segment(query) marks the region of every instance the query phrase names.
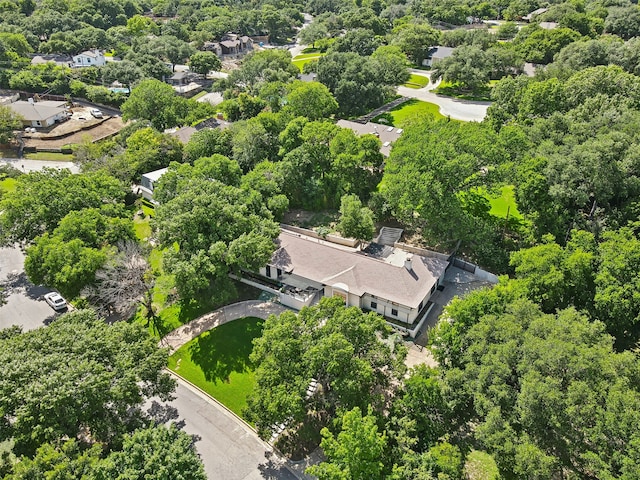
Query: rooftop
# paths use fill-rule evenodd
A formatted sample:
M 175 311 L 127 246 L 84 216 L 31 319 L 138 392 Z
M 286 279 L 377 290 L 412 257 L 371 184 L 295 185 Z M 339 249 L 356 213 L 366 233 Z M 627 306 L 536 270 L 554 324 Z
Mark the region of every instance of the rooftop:
M 163 168 L 158 170 L 146 173 L 143 174 L 143 176 L 154 182 L 158 180 L 163 175 L 167 172 L 168 168 Z
M 446 268 L 448 263 L 443 259 L 420 256 L 395 248 L 385 256 L 371 256 L 365 252 L 348 251 L 302 235 L 282 230 L 277 240 L 278 248 L 272 257 L 271 264 L 287 273 L 293 274 L 326 285 L 346 288 L 351 293 L 361 296 L 366 293 L 413 308 L 418 308 L 419 304 L 435 284 Z M 410 261 L 411 271 L 404 266 L 406 260 Z
M 66 102 L 57 102 L 49 101 L 37 102 L 17 101 L 8 105 L 13 111 L 21 116 L 27 121 L 36 121 L 45 120 L 59 114 L 65 110 L 64 106 Z
M 399 128 L 368 122 L 364 124 L 346 120 L 338 120 L 337 125 L 344 128 L 348 128 L 358 135 L 372 134 L 378 137 L 382 144 L 380 151 L 384 156 L 389 156 L 391 149 L 391 144 L 399 138 L 403 130 Z

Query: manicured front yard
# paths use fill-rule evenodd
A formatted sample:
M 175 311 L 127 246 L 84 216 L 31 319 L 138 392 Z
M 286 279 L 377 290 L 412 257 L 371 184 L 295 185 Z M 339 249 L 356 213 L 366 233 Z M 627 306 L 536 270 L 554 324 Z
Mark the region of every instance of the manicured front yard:
M 409 79 L 404 85 L 404 86 L 417 89 L 425 87 L 429 84 L 429 79 L 425 76 L 415 74 L 411 74 Z
M 253 389 L 255 382 L 254 368 L 249 359 L 252 348 L 252 340 L 262 334 L 264 320 L 253 317 L 245 317 L 225 324 L 206 332 L 178 349 L 169 359 L 169 368 L 203 390 L 240 416 L 247 403 L 247 398 Z
M 302 72 L 305 64 L 313 60 L 317 60 L 317 59 L 326 54 L 317 52 L 319 53 L 310 53 L 302 54 L 298 55 L 292 59 L 292 63 Z
M 519 220 L 523 219 L 522 215 L 518 210 L 515 196 L 514 185 L 508 185 L 501 187 L 499 193 L 493 193 L 479 187 L 476 191 L 488 199 L 491 205 L 490 214 L 499 218 L 506 218 L 508 213 L 510 218 Z
M 56 152 L 34 152 L 32 153 L 25 153 L 24 158 L 32 160 L 55 161 L 66 161 L 73 162 L 73 155 Z
M 371 121 L 386 125 L 390 125 L 403 128 L 413 119 L 423 117 L 430 114 L 436 120 L 445 118 L 439 111 L 439 106 L 431 103 L 412 99 L 394 108 L 389 112 L 376 117 Z

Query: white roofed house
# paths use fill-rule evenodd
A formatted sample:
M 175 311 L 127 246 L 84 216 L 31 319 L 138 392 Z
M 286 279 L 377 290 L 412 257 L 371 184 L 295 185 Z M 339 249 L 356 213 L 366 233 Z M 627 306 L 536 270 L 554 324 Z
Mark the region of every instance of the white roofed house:
M 50 101 L 45 101 L 35 102 L 31 99 L 28 101 L 17 101 L 6 105 L 10 108 L 23 119 L 23 125 L 28 127 L 45 128 L 52 126 L 57 123 L 67 120 L 67 111 L 65 107 L 68 102 Z
M 279 285 L 280 303 L 296 309 L 311 305 L 323 296 L 343 298 L 347 306 L 355 306 L 378 313 L 383 316 L 394 326 L 414 336 L 420 329 L 431 306 L 430 299 L 440 283 L 449 264 L 446 255 L 423 256 L 394 247 L 372 244 L 375 248 L 358 251 L 306 236 L 283 228 L 277 240 L 277 249 L 268 265 L 260 270 L 260 275 Z
M 88 50 L 73 56 L 73 67 L 75 68 L 88 67 L 92 66 L 97 67 L 103 66 L 107 63 L 105 57 L 99 50 L 95 49 L 96 50 Z
M 453 52 L 454 48 L 450 47 L 440 46 L 435 46 L 430 48 L 427 54 L 427 57 L 422 61 L 422 65 L 432 67 L 436 61 L 442 60 L 451 56 Z
M 153 192 L 155 187 L 155 183 L 168 171 L 168 168 L 163 168 L 158 170 L 142 174 L 141 183 L 139 187 L 139 193 L 146 199 L 153 203 L 158 203 L 153 200 Z

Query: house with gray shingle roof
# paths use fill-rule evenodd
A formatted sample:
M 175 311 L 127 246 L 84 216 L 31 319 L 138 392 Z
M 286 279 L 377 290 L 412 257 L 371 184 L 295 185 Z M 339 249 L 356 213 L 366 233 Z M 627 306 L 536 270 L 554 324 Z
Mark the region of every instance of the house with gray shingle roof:
M 6 105 L 22 118 L 24 126 L 40 128 L 45 128 L 67 119 L 66 102 L 48 101 L 32 102 L 34 101 L 17 101 Z
M 376 245 L 377 249 L 360 251 L 304 235 L 284 228 L 277 239 L 277 248 L 268 265 L 260 270 L 260 275 L 280 285 L 280 302 L 288 306 L 299 309 L 313 304 L 323 296 L 343 298 L 347 306 L 355 306 L 378 313 L 397 326 L 406 327 L 407 331 L 415 330 L 417 323 L 422 321 L 430 307 L 430 299 L 440 284 L 449 263 L 445 256 L 436 254 L 432 256 L 421 255 L 393 247 Z

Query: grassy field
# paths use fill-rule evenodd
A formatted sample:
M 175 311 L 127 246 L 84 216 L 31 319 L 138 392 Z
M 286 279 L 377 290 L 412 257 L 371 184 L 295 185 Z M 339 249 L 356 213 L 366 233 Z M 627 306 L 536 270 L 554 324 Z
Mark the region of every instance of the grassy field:
M 73 154 L 66 154 L 55 152 L 34 152 L 32 153 L 25 153 L 24 158 L 32 160 L 62 161 L 73 161 Z
M 414 99 L 412 99 L 394 108 L 388 113 L 377 116 L 371 121 L 378 123 L 400 127 L 405 127 L 407 123 L 413 119 L 430 115 L 436 120 L 445 118 L 439 111 L 439 107 L 434 104 Z
M 411 74 L 409 79 L 404 85 L 404 86 L 417 89 L 425 87 L 429 84 L 429 79 L 426 77 L 421 75 Z
M 298 55 L 292 59 L 292 63 L 302 72 L 305 64 L 313 60 L 316 60 L 325 55 L 324 53 L 314 52 L 316 53 L 305 53 Z
M 253 389 L 255 383 L 254 368 L 249 359 L 252 348 L 252 340 L 261 335 L 264 320 L 252 317 L 246 317 L 220 326 L 204 333 L 180 348 L 169 358 L 169 368 L 200 388 L 219 401 L 240 417 L 247 402 L 247 398 Z
M 197 100 L 202 97 L 206 95 L 208 92 L 205 90 L 204 90 L 191 97 L 192 100 Z
M 465 476 L 470 480 L 498 480 L 501 478 L 495 461 L 492 456 L 485 452 L 476 450 L 472 450 L 467 457 L 465 465 Z
M 522 214 L 518 210 L 515 195 L 514 186 L 512 185 L 502 186 L 499 192 L 491 192 L 481 187 L 479 187 L 474 191 L 487 198 L 491 206 L 490 214 L 499 218 L 506 218 L 508 210 L 510 220 L 511 219 L 518 220 L 523 220 Z
M 437 94 L 465 100 L 478 101 L 491 101 L 490 95 L 493 84 L 490 82 L 487 86 L 470 92 L 462 91 L 458 85 L 459 84 L 452 84 L 448 82 L 442 81 L 438 87 L 433 91 Z

